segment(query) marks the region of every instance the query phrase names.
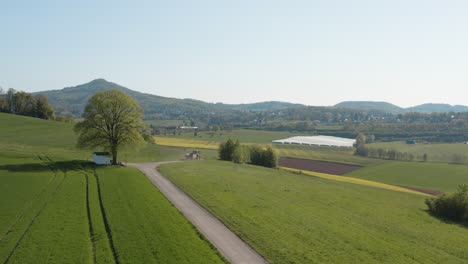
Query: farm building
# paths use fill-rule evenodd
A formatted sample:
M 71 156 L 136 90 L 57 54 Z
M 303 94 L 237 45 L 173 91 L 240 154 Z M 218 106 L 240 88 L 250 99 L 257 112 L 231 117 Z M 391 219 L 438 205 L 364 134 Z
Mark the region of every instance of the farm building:
M 94 152 L 92 158 L 93 156 L 93 162 L 98 165 L 110 165 L 111 163 L 110 153 L 106 152 Z
M 190 153 L 186 153 L 185 155 L 185 159 L 188 160 L 199 160 L 201 159 L 200 152 L 199 150 L 195 150 Z
M 319 135 L 317 136 L 297 136 L 279 140 L 272 141 L 272 143 L 281 144 L 295 144 L 300 145 L 319 146 L 323 146 L 346 147 L 353 147 L 356 140 L 354 139 L 345 138 L 329 136 L 323 136 Z

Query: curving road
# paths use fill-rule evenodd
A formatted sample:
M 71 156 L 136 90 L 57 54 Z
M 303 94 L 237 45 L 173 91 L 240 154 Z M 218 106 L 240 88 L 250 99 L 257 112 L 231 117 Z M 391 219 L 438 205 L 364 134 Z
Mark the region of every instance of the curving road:
M 137 168 L 145 174 L 149 179 L 167 198 L 221 253 L 230 263 L 237 264 L 247 264 L 268 263 L 263 258 L 248 245 L 232 232 L 222 223 L 215 217 L 181 190 L 159 173 L 156 169 L 159 165 L 172 162 L 159 162 L 155 163 L 127 163 L 128 166 Z

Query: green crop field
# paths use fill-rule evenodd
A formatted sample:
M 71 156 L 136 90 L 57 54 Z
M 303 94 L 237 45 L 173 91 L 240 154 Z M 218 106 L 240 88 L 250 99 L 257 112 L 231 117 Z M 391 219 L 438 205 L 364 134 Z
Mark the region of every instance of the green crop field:
M 468 263 L 468 249 L 465 245 L 468 240 L 468 229 L 459 225 L 445 223 L 431 216 L 425 211 L 424 196 L 414 195 L 341 182 L 332 181 L 310 176 L 291 173 L 284 171 L 218 161 L 204 161 L 180 164 L 168 164 L 161 167 L 161 172 L 218 217 L 272 263 Z
M 114 167 L 98 169 L 97 173 L 101 188 L 103 202 L 109 225 L 118 255 L 120 263 L 223 263 L 220 257 L 214 253 L 207 242 L 201 239 L 194 227 L 182 216 L 148 180 L 142 173 L 135 169 Z
M 387 162 L 379 165 L 366 167 L 352 172 L 346 175 L 347 176 L 363 179 L 377 181 L 390 184 L 435 190 L 437 191 L 448 192 L 455 191 L 460 184 L 468 184 L 468 166 L 464 165 L 459 165 L 440 163 L 408 162 Z
M 187 221 L 141 173 L 134 169 L 118 167 L 100 167 L 96 169 L 88 163 L 79 161 L 64 161 L 54 162 L 45 157 L 37 158 L 19 155 L 1 154 L 0 161 L 0 259 L 3 263 L 194 263 L 224 263 L 221 258 Z
M 446 162 L 450 163 L 455 162 L 468 163 L 468 145 L 461 143 L 427 143 L 407 144 L 404 142 L 386 142 L 384 143 L 378 143 L 368 144 L 367 146 L 371 148 L 375 148 L 392 149 L 396 150 L 400 152 L 405 152 L 413 154 L 417 159 L 422 160 L 422 156 L 427 153 L 427 160 L 435 162 Z

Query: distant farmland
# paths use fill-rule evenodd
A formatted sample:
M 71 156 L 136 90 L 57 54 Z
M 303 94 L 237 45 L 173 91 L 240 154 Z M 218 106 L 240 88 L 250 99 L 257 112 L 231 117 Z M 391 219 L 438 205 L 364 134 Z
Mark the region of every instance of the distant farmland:
M 364 166 L 372 164 L 377 164 L 385 161 L 366 158 L 353 155 L 353 148 L 345 148 L 321 146 L 307 146 L 291 144 L 271 144 L 272 140 L 279 139 L 296 135 L 303 135 L 299 134 L 286 132 L 276 132 L 257 130 L 245 130 L 222 131 L 218 133 L 210 132 L 201 132 L 195 137 L 193 133 L 182 133 L 181 135 L 155 136 L 155 140 L 158 145 L 185 148 L 195 148 L 209 150 L 217 150 L 220 143 L 230 138 L 234 140 L 240 140 L 241 143 L 247 145 L 253 145 L 257 144 L 263 146 L 272 146 L 277 152 L 279 156 L 301 158 L 335 162 L 339 162 Z

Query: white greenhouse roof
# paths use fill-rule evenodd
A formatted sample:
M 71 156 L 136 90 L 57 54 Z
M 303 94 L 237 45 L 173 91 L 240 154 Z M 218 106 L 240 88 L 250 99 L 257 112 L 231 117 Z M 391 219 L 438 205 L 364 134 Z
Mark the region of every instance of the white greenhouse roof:
M 330 136 L 323 136 L 320 135 L 316 136 L 298 136 L 292 137 L 285 139 L 271 141 L 274 143 L 283 144 L 296 144 L 304 145 L 327 146 L 348 147 L 352 147 L 356 140 L 354 139 L 345 138 Z

